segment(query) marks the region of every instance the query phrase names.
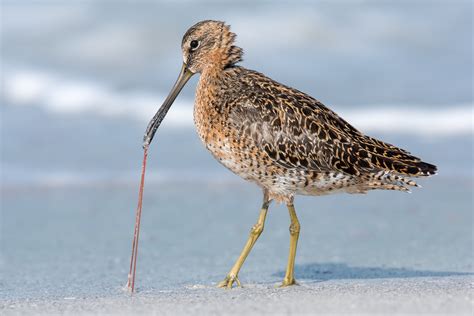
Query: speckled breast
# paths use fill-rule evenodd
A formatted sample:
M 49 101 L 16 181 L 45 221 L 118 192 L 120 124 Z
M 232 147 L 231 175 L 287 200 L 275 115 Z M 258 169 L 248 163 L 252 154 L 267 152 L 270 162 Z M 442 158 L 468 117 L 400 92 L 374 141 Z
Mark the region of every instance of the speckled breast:
M 235 134 L 226 123 L 221 115 L 211 108 L 213 107 L 208 104 L 204 104 L 197 98 L 194 110 L 194 120 L 198 135 L 204 145 L 220 163 L 235 173 L 245 177 L 245 169 L 243 167 L 244 162 L 239 159 L 237 154 L 238 150 L 236 141 L 233 139 Z
M 239 131 L 228 119 L 228 113 L 224 103 L 225 98 L 212 91 L 204 91 L 199 85 L 198 87 L 194 109 L 194 120 L 198 135 L 205 146 L 219 162 L 236 174 L 247 180 L 258 181 L 260 177 L 265 171 L 264 166 L 257 163 L 258 155 L 255 151 L 251 152 L 252 145 L 249 139 L 244 139 L 239 135 Z

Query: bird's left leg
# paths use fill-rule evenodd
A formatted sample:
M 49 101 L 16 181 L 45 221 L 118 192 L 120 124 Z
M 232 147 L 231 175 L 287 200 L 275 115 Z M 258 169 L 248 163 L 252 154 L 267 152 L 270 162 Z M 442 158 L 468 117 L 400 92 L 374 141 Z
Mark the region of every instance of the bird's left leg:
M 285 276 L 281 287 L 297 284 L 294 277 L 294 268 L 295 258 L 300 229 L 300 224 L 297 217 L 293 202 L 287 204 L 291 222 L 289 227 L 290 235 L 290 247 L 288 261 Z
M 271 201 L 268 196 L 268 192 L 264 191 L 264 199 L 263 203 L 257 223 L 252 227 L 249 237 L 246 244 L 239 257 L 230 271 L 224 280 L 218 284 L 218 287 L 224 287 L 230 289 L 235 282 L 239 286 L 241 286 L 240 282 L 238 278 L 238 274 L 244 262 L 263 230 L 265 220 L 269 206 Z

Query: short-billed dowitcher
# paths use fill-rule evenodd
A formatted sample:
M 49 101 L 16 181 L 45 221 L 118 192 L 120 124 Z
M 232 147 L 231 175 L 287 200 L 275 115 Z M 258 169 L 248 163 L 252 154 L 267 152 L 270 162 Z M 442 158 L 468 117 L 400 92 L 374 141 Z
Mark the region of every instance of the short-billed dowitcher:
M 197 23 L 186 32 L 182 40 L 183 65 L 178 79 L 164 103 L 149 124 L 144 139 L 144 148 L 148 147 L 156 131 L 179 92 L 193 74 L 200 73 L 194 108 L 194 121 L 201 140 L 214 157 L 230 170 L 245 179 L 255 183 L 263 189 L 263 203 L 257 223 L 252 227 L 247 243 L 233 267 L 219 286 L 230 288 L 236 283 L 240 285 L 238 274 L 244 261 L 263 230 L 268 208 L 272 200 L 286 203 L 290 217 L 290 248 L 286 272 L 282 286 L 295 285 L 294 264 L 300 226 L 293 203 L 295 195 L 320 195 L 338 192 L 363 193 L 373 189 L 408 191 L 410 186 L 418 186 L 411 178 L 436 174 L 436 166 L 422 161 L 405 150 L 365 135 L 311 96 L 275 81 L 258 72 L 236 65 L 242 60 L 243 50 L 233 44 L 236 36 L 224 22 L 207 20 Z

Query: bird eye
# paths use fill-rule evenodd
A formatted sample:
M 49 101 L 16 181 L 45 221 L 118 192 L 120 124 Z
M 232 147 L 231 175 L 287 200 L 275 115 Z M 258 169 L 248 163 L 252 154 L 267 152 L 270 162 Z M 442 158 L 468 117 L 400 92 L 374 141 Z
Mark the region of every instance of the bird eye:
M 191 50 L 194 50 L 198 48 L 200 43 L 200 42 L 196 40 L 192 40 L 190 43 Z

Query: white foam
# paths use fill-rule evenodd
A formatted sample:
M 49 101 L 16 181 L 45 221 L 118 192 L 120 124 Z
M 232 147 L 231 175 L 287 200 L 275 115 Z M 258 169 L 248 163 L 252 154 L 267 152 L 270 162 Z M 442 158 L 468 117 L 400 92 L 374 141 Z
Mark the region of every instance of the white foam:
M 147 91 L 117 91 L 97 83 L 71 79 L 40 71 L 22 70 L 24 71 L 5 72 L 4 77 L 4 95 L 8 105 L 21 106 L 37 106 L 54 113 L 72 116 L 85 113 L 98 115 L 109 118 L 130 118 L 148 122 L 157 110 L 160 104 L 165 99 L 165 94 L 155 93 Z M 416 134 L 428 136 L 432 135 L 436 136 L 466 134 L 473 134 L 473 103 L 467 103 L 430 108 L 424 106 L 403 104 L 381 105 L 361 108 L 353 105 L 352 109 L 333 107 L 338 113 L 357 128 L 365 132 L 384 132 L 402 134 Z M 175 127 L 193 126 L 192 112 L 193 101 L 179 96 L 165 120 L 168 126 Z
M 378 132 L 384 132 L 402 134 L 420 134 L 426 136 L 432 135 L 437 136 L 460 134 L 472 134 L 473 130 L 473 117 L 472 104 L 457 104 L 459 105 L 444 106 L 440 108 L 429 109 L 414 105 L 409 106 L 405 105 L 394 105 L 376 108 L 346 111 L 344 110 L 339 111 L 339 114 L 350 122 L 356 127 L 363 131 Z
M 142 91 L 123 92 L 114 90 L 96 83 L 72 79 L 37 71 L 24 70 L 4 74 L 4 93 L 7 104 L 18 106 L 37 106 L 51 112 L 71 116 L 84 113 L 95 114 L 106 117 L 124 117 L 147 121 L 151 118 L 158 108 L 160 102 L 165 98 L 165 94 L 158 94 Z M 174 126 L 191 125 L 192 121 L 191 100 L 177 100 L 166 119 L 169 124 Z

